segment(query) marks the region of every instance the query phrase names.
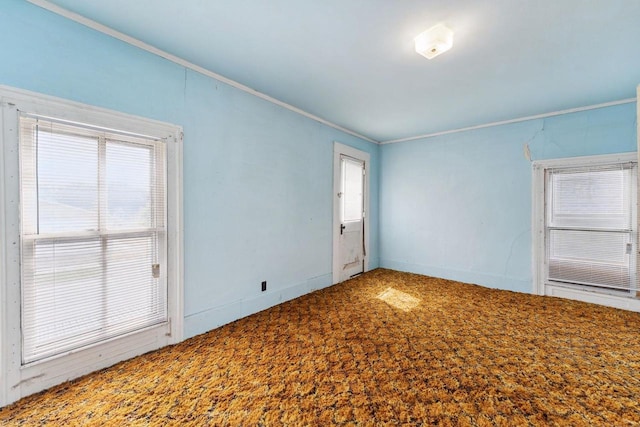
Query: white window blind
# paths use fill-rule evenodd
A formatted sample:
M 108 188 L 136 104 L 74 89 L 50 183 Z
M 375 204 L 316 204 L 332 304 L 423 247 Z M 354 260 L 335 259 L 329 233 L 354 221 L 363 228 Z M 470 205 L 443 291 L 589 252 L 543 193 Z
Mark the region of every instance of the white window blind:
M 630 292 L 636 289 L 635 278 L 636 252 L 634 238 L 633 212 L 634 194 L 636 190 L 636 168 L 634 164 L 620 164 L 600 167 L 551 169 L 547 171 L 546 231 L 547 253 L 547 280 L 583 286 L 593 290 L 614 290 Z
M 167 321 L 166 236 L 166 210 L 165 143 L 157 139 L 24 114 L 20 118 L 20 158 L 22 274 L 22 362 L 26 364 L 128 333 Z

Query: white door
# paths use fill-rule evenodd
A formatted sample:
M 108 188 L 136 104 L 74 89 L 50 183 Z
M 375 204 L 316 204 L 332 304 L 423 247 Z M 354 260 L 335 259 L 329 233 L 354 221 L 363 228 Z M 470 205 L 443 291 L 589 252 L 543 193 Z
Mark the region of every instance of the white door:
M 334 283 L 341 282 L 362 273 L 366 270 L 367 253 L 366 248 L 366 187 L 366 177 L 367 154 L 356 150 L 343 149 L 336 151 L 335 166 L 336 170 L 334 176 L 337 184 L 333 187 L 337 190 L 335 196 L 334 227 Z

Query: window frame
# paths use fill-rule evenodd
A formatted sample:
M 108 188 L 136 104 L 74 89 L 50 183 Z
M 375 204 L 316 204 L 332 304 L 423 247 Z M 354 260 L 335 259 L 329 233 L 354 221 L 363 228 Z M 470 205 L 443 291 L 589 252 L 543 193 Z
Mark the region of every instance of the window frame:
M 0 85 L 0 232 L 4 237 L 0 244 L 0 375 L 3 379 L 0 386 L 0 407 L 25 396 L 65 381 L 161 347 L 179 342 L 183 339 L 183 217 L 182 182 L 183 178 L 182 155 L 183 134 L 180 126 L 118 112 Z M 21 111 L 26 113 L 142 135 L 157 137 L 166 142 L 167 254 L 168 322 L 137 331 L 41 360 L 22 365 L 21 348 L 21 291 L 20 244 L 19 115 Z
M 640 311 L 640 299 L 624 296 L 619 292 L 596 292 L 580 286 L 573 287 L 546 281 L 546 274 L 547 269 L 546 260 L 547 231 L 545 222 L 546 216 L 546 201 L 547 195 L 545 190 L 547 178 L 546 170 L 551 169 L 588 167 L 595 167 L 619 164 L 638 163 L 637 152 L 577 157 L 533 161 L 532 192 L 532 253 L 533 293 L 540 295 L 556 296 L 636 311 Z M 638 217 L 637 192 L 637 188 L 632 194 L 632 216 L 631 220 L 633 247 L 633 251 L 637 256 L 638 250 L 637 234 Z M 632 259 L 632 275 L 637 271 Z

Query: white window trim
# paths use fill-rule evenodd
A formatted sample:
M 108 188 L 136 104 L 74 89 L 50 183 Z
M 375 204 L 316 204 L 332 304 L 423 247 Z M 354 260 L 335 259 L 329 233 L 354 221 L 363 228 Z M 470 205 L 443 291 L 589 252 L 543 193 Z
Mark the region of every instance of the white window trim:
M 580 289 L 576 289 L 545 283 L 546 258 L 545 253 L 545 170 L 553 168 L 566 168 L 588 166 L 600 166 L 616 163 L 638 162 L 637 152 L 565 158 L 534 161 L 533 166 L 532 189 L 532 257 L 533 294 L 561 297 L 635 311 L 640 311 L 640 300 L 627 297 L 598 293 Z M 633 225 L 637 230 L 637 200 L 635 200 L 635 211 L 633 217 Z
M 3 237 L 0 243 L 0 379 L 0 407 L 40 390 L 161 347 L 179 342 L 183 339 L 183 267 L 182 130 L 180 126 L 125 114 L 53 97 L 0 85 L 0 233 Z M 154 327 L 68 352 L 62 355 L 25 365 L 21 364 L 20 297 L 20 223 L 18 145 L 18 110 L 40 115 L 139 134 L 160 137 L 167 142 L 167 226 L 168 324 Z
M 364 272 L 369 271 L 370 235 L 369 229 L 370 215 L 370 154 L 347 145 L 334 141 L 333 182 L 333 217 L 332 248 L 333 252 L 332 261 L 332 283 L 337 284 L 340 280 L 340 270 L 341 268 L 339 255 L 340 223 L 340 202 L 337 195 L 341 190 L 340 174 L 341 166 L 341 154 L 345 155 L 364 162 L 365 177 L 364 184 L 364 224 L 365 232 L 364 241 L 365 246 L 364 265 Z

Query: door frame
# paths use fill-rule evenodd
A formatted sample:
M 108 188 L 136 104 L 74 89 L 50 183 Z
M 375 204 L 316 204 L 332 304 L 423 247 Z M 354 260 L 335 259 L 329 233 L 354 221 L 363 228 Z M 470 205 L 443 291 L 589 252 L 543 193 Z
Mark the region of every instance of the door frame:
M 338 195 L 341 189 L 341 165 L 340 158 L 342 154 L 353 158 L 362 161 L 364 165 L 364 192 L 363 197 L 364 213 L 363 217 L 364 225 L 364 246 L 365 250 L 364 259 L 364 271 L 369 271 L 369 255 L 370 251 L 369 246 L 370 237 L 369 226 L 370 199 L 369 195 L 370 183 L 370 154 L 347 145 L 334 141 L 333 160 L 333 193 L 332 197 L 333 205 L 333 251 L 332 284 L 338 284 L 340 276 L 339 242 L 340 236 L 340 211 L 339 213 L 340 202 Z

